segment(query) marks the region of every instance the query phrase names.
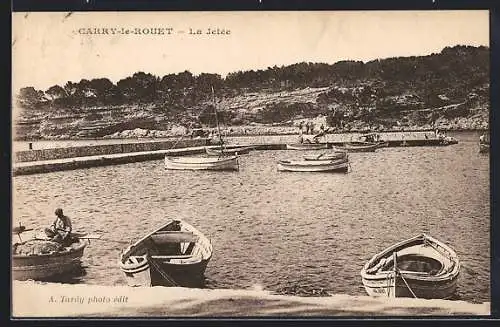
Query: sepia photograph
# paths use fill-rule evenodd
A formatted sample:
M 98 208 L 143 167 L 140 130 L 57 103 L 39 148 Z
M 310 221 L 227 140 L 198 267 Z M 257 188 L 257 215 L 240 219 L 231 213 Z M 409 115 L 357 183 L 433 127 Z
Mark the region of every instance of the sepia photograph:
M 490 192 L 490 15 L 488 10 L 400 11 L 259 11 L 12 12 L 12 161 L 11 318 L 122 318 L 263 317 L 267 318 L 364 317 L 483 317 L 491 315 Z

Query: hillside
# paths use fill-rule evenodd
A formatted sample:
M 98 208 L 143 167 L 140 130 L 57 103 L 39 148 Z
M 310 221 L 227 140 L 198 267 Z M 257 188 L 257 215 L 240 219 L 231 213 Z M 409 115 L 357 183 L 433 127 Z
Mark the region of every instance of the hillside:
M 162 136 L 185 133 L 187 129 L 215 126 L 215 117 L 211 87 L 215 88 L 216 104 L 220 121 L 234 131 L 251 131 L 272 126 L 281 126 L 280 132 L 293 132 L 300 121 L 315 121 L 315 131 L 323 124 L 335 131 L 419 129 L 487 129 L 489 117 L 489 47 L 454 46 L 445 48 L 439 53 L 426 56 L 392 58 L 367 62 L 345 61 L 331 65 L 320 63 L 304 63 L 261 70 L 230 73 L 224 78 L 215 74 L 202 74 L 195 76 L 188 71 L 159 77 L 149 73 L 139 72 L 114 84 L 106 78 L 68 82 L 63 86 L 55 85 L 44 91 L 27 86 L 19 90 L 15 104 L 21 113 L 14 119 L 15 139 Z

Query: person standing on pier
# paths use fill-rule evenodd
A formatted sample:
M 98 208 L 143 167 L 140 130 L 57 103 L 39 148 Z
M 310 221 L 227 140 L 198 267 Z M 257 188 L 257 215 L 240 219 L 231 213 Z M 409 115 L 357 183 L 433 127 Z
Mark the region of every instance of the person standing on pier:
M 70 238 L 72 230 L 72 226 L 70 218 L 64 215 L 62 209 L 58 207 L 55 211 L 56 218 L 50 227 L 45 229 L 46 235 L 51 238 L 52 241 L 62 243 L 66 243 Z
M 299 132 L 298 142 L 301 144 L 304 142 L 304 136 L 303 138 L 302 128 Z

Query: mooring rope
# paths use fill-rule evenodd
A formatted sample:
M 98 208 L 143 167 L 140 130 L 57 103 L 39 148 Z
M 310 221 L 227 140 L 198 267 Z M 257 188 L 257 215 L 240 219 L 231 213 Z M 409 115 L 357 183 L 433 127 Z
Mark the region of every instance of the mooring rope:
M 174 286 L 178 286 L 178 284 L 153 260 L 149 254 L 148 255 L 148 259 L 149 263 L 153 265 L 153 266 L 160 274 L 165 279 Z
M 418 298 L 417 297 L 414 292 L 413 292 L 411 288 L 407 282 L 403 275 L 400 271 L 399 272 L 398 270 L 399 274 L 406 285 L 409 291 L 410 291 L 414 298 Z

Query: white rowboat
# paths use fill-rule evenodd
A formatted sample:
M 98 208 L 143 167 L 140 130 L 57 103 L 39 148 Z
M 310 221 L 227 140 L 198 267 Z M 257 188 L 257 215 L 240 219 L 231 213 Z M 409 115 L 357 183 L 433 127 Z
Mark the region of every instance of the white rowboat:
M 304 172 L 347 172 L 349 163 L 347 159 L 342 159 L 338 160 L 317 160 L 313 161 L 303 160 L 282 160 L 278 162 L 278 170 L 281 171 Z
M 165 168 L 175 170 L 239 170 L 239 165 L 238 156 L 208 157 L 171 157 L 165 156 Z
M 368 294 L 372 296 L 428 298 L 446 299 L 454 294 L 460 269 L 460 264 L 457 255 L 453 249 L 434 238 L 425 234 L 421 234 L 393 245 L 372 257 L 365 265 L 361 271 L 362 282 Z

